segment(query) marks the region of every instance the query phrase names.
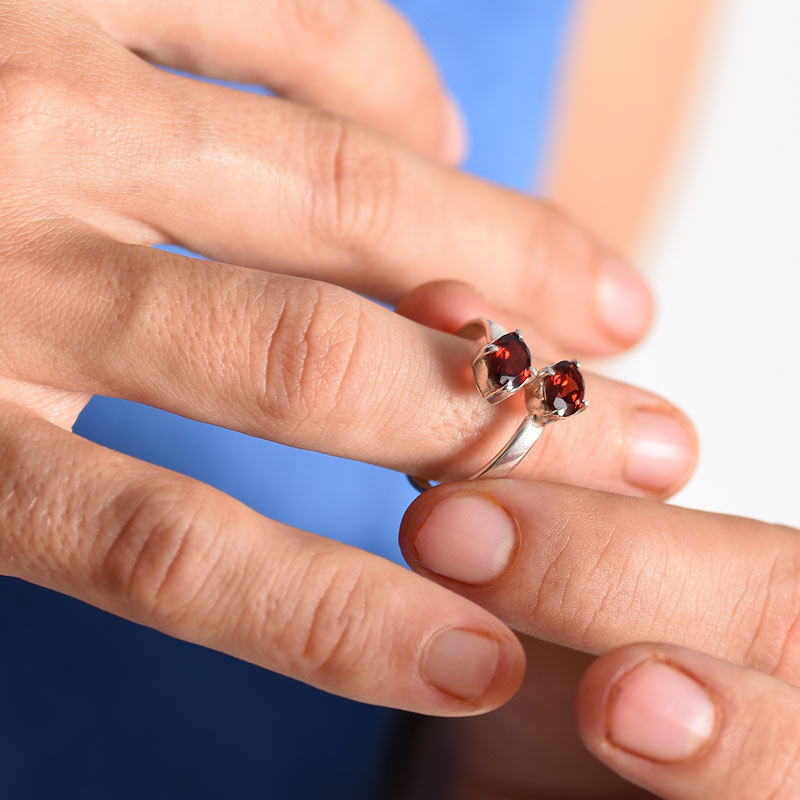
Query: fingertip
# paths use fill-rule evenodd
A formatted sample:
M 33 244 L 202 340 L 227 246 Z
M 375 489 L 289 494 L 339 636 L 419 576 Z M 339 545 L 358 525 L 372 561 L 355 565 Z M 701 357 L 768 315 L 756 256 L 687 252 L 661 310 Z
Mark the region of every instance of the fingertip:
M 448 698 L 449 710 L 438 713 L 454 716 L 466 716 L 488 712 L 504 704 L 514 696 L 524 679 L 526 662 L 524 649 L 515 634 L 499 619 L 478 606 L 471 605 L 476 613 L 470 621 L 435 632 L 425 647 L 420 662 L 420 673 L 426 683 Z M 399 541 L 404 558 L 415 571 L 424 571 L 415 547 L 418 531 L 432 511 L 444 500 L 471 485 L 455 482 L 436 486 L 417 497 L 406 510 L 400 525 Z
M 601 761 L 627 779 L 655 792 L 660 796 L 683 796 L 688 784 L 695 787 L 701 796 L 712 796 L 705 791 L 715 777 L 713 750 L 722 728 L 723 703 L 708 679 L 714 675 L 716 660 L 702 654 L 678 646 L 649 643 L 637 643 L 612 650 L 596 659 L 583 676 L 576 695 L 576 709 L 579 734 L 587 748 Z
M 589 750 L 602 760 L 608 746 L 606 711 L 611 690 L 629 670 L 652 654 L 651 650 L 640 644 L 619 647 L 600 656 L 593 661 L 580 680 L 576 693 L 575 702 L 576 719 L 579 733 L 584 743 Z
M 525 658 L 520 642 L 510 632 L 506 635 L 462 628 L 448 628 L 436 633 L 427 644 L 420 662 L 421 675 L 428 685 L 457 703 L 453 710 L 454 715 L 469 715 L 488 712 L 507 702 L 517 691 L 523 678 Z
M 414 545 L 419 531 L 430 514 L 447 498 L 465 488 L 469 488 L 471 483 L 453 481 L 434 486 L 419 494 L 407 508 L 401 520 L 399 528 L 399 545 L 404 558 L 413 569 L 419 565 L 419 558 Z
M 800 781 L 794 736 L 800 700 L 796 686 L 760 671 L 673 644 L 640 643 L 615 649 L 597 659 L 586 672 L 579 687 L 576 701 L 579 732 L 586 746 L 602 762 L 625 778 L 662 797 L 796 797 Z
M 599 320 L 604 332 L 618 345 L 618 349 L 631 346 L 645 336 L 652 323 L 654 312 L 653 298 L 650 289 L 643 277 L 626 262 L 616 257 L 607 257 L 602 264 L 597 284 L 596 300 Z
M 509 629 L 504 627 L 504 631 L 498 632 L 499 652 L 498 664 L 493 681 L 484 697 L 484 710 L 489 711 L 504 705 L 515 695 L 521 686 L 526 674 L 526 657 L 524 649 L 518 637 Z
M 696 467 L 699 453 L 699 440 L 693 424 L 685 414 L 674 406 L 664 404 L 662 408 L 638 408 L 632 414 L 628 432 L 628 444 L 624 466 L 624 478 L 634 488 L 643 490 L 644 494 L 655 499 L 664 499 L 673 495 L 688 482 Z
M 469 136 L 467 122 L 461 106 L 452 94 L 446 92 L 443 113 L 441 156 L 444 163 L 453 166 L 458 166 L 465 160 L 469 147 Z
M 394 308 L 397 313 L 422 325 L 446 332 L 455 333 L 468 321 L 475 318 L 488 315 L 489 307 L 483 295 L 474 287 L 466 282 L 449 279 L 442 279 L 425 283 L 416 287 L 401 299 Z

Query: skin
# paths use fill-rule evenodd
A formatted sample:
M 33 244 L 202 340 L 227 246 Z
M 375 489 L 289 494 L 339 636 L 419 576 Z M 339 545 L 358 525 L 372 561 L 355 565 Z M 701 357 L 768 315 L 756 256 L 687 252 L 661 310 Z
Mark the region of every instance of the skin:
M 91 393 L 119 396 L 240 431 L 439 479 L 459 478 L 479 467 L 518 420 L 519 409 L 492 410 L 476 393 L 466 368 L 476 345 L 383 309 L 350 289 L 393 303 L 424 279 L 465 277 L 542 352 L 606 354 L 631 345 L 646 329 L 650 300 L 639 286 L 641 329 L 622 339 L 605 327 L 597 309 L 598 283 L 611 252 L 562 214 L 535 200 L 458 173 L 451 166 L 463 148 L 444 88 L 412 30 L 390 7 L 372 0 L 189 2 L 176 3 L 3 0 L 0 4 L 0 254 L 0 571 L 73 595 L 110 611 L 355 699 L 444 716 L 472 715 L 497 707 L 512 695 L 522 680 L 524 650 L 505 623 L 473 602 L 378 558 L 266 519 L 206 485 L 101 448 L 69 433 Z M 565 459 L 557 447 L 541 448 L 518 473 L 636 495 L 664 497 L 688 477 L 695 456 L 691 428 L 679 411 L 650 393 L 592 376 L 595 424 L 566 426 L 557 439 L 573 455 Z M 632 485 L 625 476 L 631 413 L 644 406 L 686 428 L 685 473 L 657 489 Z M 448 630 L 478 634 L 494 655 L 480 690 L 446 691 L 431 676 L 431 658 Z M 158 70 L 147 59 L 207 74 L 276 86 L 282 97 L 246 95 Z M 176 242 L 211 257 L 201 262 L 151 249 L 155 242 Z M 366 72 L 374 86 L 360 94 L 352 82 Z
M 267 520 L 210 488 L 79 440 L 68 430 L 91 392 L 112 393 L 257 435 L 443 478 L 455 477 L 492 455 L 486 431 L 513 422 L 513 413 L 491 415 L 458 370 L 474 349 L 469 343 L 370 305 L 346 290 L 356 289 L 392 302 L 430 275 L 473 279 L 499 318 L 514 317 L 540 347 L 603 354 L 628 346 L 602 327 L 593 306 L 599 270 L 609 251 L 552 209 L 430 162 L 453 163 L 458 153 L 445 94 L 429 61 L 405 24 L 379 3 L 149 4 L 6 2 L 0 25 L 2 136 L 0 356 L 0 566 L 6 573 L 69 593 L 124 616 L 361 700 L 446 716 L 473 715 L 504 703 L 522 681 L 523 651 L 503 619 L 522 632 L 595 653 L 645 635 L 705 648 L 728 662 L 659 644 L 616 650 L 588 672 L 580 697 L 581 731 L 591 750 L 624 775 L 668 797 L 758 791 L 769 781 L 775 797 L 797 794 L 789 744 L 796 741 L 796 531 L 662 507 L 651 500 L 534 482 L 533 476 L 642 495 L 623 478 L 628 409 L 642 405 L 681 418 L 661 399 L 592 376 L 596 425 L 560 430 L 514 478 L 482 487 L 520 521 L 517 555 L 501 580 L 486 588 L 449 584 L 414 559 L 412 532 L 425 505 L 462 488 L 457 482 L 425 494 L 410 510 L 403 536 L 408 559 L 428 580 L 354 550 Z M 722 719 L 707 750 L 687 764 L 652 764 L 609 747 L 602 717 L 618 674 L 655 653 L 682 664 L 714 692 Z M 452 629 L 480 633 L 495 646 L 498 664 L 480 695 L 455 696 L 426 681 L 422 665 L 438 635 Z M 247 97 L 157 71 L 144 59 L 274 86 L 282 99 Z M 145 247 L 160 240 L 183 243 L 217 260 L 198 264 Z M 703 624 L 691 624 L 699 599 L 683 589 L 688 574 L 706 594 Z M 351 81 L 365 66 L 375 77 L 375 92 L 356 93 Z M 644 577 L 653 584 L 637 614 L 628 613 Z M 375 409 L 391 408 L 392 426 L 370 416 Z M 380 359 L 366 353 L 362 342 L 380 343 Z M 732 553 L 723 570 L 709 552 Z M 374 387 L 364 394 L 362 376 L 369 368 Z M 384 430 L 411 432 L 401 439 L 377 435 Z M 620 530 L 637 532 L 637 548 Z M 576 312 L 564 321 L 562 300 Z
M 467 720 L 432 720 L 419 731 L 408 752 L 398 797 L 456 797 L 467 800 L 501 797 L 642 798 L 764 797 L 793 798 L 800 792 L 800 771 L 796 756 L 800 734 L 800 530 L 747 519 L 680 508 L 646 499 L 515 477 L 447 484 L 425 491 L 409 508 L 401 525 L 400 542 L 404 557 L 416 572 L 492 611 L 520 636 L 529 666 L 518 694 L 496 712 Z M 649 659 L 665 659 L 695 677 L 712 698 L 718 715 L 714 734 L 698 754 L 667 763 L 626 751 L 610 735 L 607 722 L 621 677 Z M 507 563 L 488 581 L 453 580 L 446 569 L 459 570 L 469 546 L 437 548 L 441 563 L 431 570 L 420 553 L 420 531 L 445 499 L 482 497 L 507 514 L 515 533 Z M 436 282 L 419 287 L 397 308 L 434 326 L 455 326 L 475 314 L 496 313 L 479 294 L 462 284 Z M 464 530 L 464 518 L 454 518 L 448 527 L 459 542 L 481 536 L 480 528 Z M 550 437 L 593 413 L 592 407 L 584 415 L 552 425 L 542 436 Z
M 409 508 L 400 534 L 405 556 L 419 573 L 485 606 L 522 634 L 592 654 L 604 653 L 582 678 L 576 697 L 580 736 L 592 754 L 628 780 L 663 798 L 752 797 L 795 798 L 800 790 L 800 768 L 796 756 L 800 738 L 800 574 L 800 531 L 757 521 L 689 510 L 638 499 L 515 478 L 471 484 L 452 483 L 426 492 Z M 571 761 L 569 748 L 553 763 L 547 763 L 548 737 L 569 741 L 557 712 L 564 699 L 556 697 L 541 706 L 538 686 L 566 669 L 575 681 L 585 665 L 580 658 L 565 662 L 552 646 L 531 645 L 528 678 L 519 695 L 499 713 L 466 722 L 456 739 L 459 768 L 453 796 L 469 798 L 547 796 L 590 797 L 639 797 L 639 789 L 615 786 L 609 776 L 598 776 L 584 760 Z M 669 662 L 693 677 L 711 697 L 716 715 L 714 730 L 699 751 L 667 763 L 629 751 L 617 745 L 607 725 L 618 687 L 626 674 L 651 659 Z M 511 560 L 501 577 L 487 585 L 466 585 L 427 570 L 414 547 L 418 529 L 435 504 L 460 493 L 480 493 L 513 514 L 519 537 Z M 504 754 L 510 747 L 518 755 L 510 769 Z M 449 734 L 443 720 L 440 733 Z
M 710 0 L 654 0 L 645 4 L 630 0 L 611 0 L 601 3 L 580 3 L 575 10 L 556 105 L 556 116 L 542 188 L 548 198 L 580 219 L 623 253 L 638 252 L 675 144 L 714 5 Z M 419 735 L 406 767 L 408 783 L 400 794 L 417 797 L 424 788 L 432 796 L 485 797 L 633 797 L 650 796 L 604 767 L 584 748 L 574 721 L 574 699 L 581 676 L 594 660 L 590 654 L 521 634 L 529 666 L 525 682 L 512 700 L 495 713 L 455 723 L 431 720 Z M 412 308 L 410 316 L 455 331 L 459 321 L 458 302 L 472 303 L 468 288 L 450 289 L 447 317 L 441 315 L 443 297 L 420 288 L 417 304 L 425 315 Z M 435 754 L 445 749 L 460 768 L 447 775 Z M 459 784 L 453 787 L 452 775 L 459 776 Z M 581 421 L 594 417 L 591 409 Z M 561 426 L 547 434 L 562 433 Z

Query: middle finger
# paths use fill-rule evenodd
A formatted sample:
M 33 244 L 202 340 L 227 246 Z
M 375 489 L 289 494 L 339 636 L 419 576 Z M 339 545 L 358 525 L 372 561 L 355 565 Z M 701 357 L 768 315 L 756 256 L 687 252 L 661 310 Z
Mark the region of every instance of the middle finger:
M 650 296 L 642 280 L 595 239 L 557 211 L 537 200 L 433 163 L 360 126 L 284 100 L 261 97 L 160 72 L 151 77 L 152 92 L 170 111 L 160 116 L 157 154 L 138 161 L 134 181 L 126 171 L 124 190 L 111 194 L 114 209 L 163 234 L 166 239 L 227 262 L 326 280 L 393 303 L 416 285 L 435 278 L 457 278 L 475 284 L 493 303 L 532 313 L 544 331 L 575 354 L 604 354 L 627 347 L 642 335 L 650 320 Z M 149 109 L 145 119 L 130 124 L 152 126 L 153 113 Z M 140 138 L 151 141 L 153 131 L 144 128 Z

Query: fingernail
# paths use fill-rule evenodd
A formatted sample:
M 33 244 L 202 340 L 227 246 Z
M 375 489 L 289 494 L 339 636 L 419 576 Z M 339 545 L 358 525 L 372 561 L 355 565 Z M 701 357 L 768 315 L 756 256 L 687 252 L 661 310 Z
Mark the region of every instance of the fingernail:
M 482 697 L 492 682 L 498 667 L 499 657 L 499 647 L 496 641 L 476 632 L 453 628 L 439 633 L 430 643 L 423 658 L 422 675 L 429 684 L 446 693 L 471 702 L 476 702 Z
M 608 738 L 614 744 L 644 758 L 659 761 L 680 761 L 694 754 L 711 737 L 716 721 L 716 709 L 707 690 L 686 673 L 666 663 L 655 661 L 647 661 L 622 678 L 621 683 L 611 692 L 608 713 Z
M 689 433 L 683 423 L 671 414 L 640 410 L 634 413 L 630 431 L 630 441 L 625 468 L 625 476 L 628 482 L 642 488 L 655 491 L 664 491 L 674 486 L 686 476 L 692 457 L 692 444 Z
M 443 149 L 443 157 L 447 164 L 456 165 L 461 163 L 466 156 L 468 147 L 468 133 L 465 118 L 459 104 L 452 95 L 448 95 L 446 101 Z
M 647 285 L 643 279 L 635 270 L 619 259 L 609 258 L 603 265 L 597 292 L 598 304 L 601 322 L 611 335 L 625 341 L 633 341 L 639 338 L 647 331 L 652 315 L 652 299 Z
M 489 496 L 477 494 L 465 493 L 451 495 L 434 507 L 419 529 L 414 545 L 423 566 L 439 575 L 468 584 L 485 584 L 497 578 L 506 569 L 517 539 L 516 525 L 506 511 Z

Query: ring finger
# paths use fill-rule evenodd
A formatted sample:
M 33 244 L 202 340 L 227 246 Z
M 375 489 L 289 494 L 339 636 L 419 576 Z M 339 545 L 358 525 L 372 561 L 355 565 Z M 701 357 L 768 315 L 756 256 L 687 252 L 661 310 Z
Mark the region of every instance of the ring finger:
M 72 228 L 40 237 L 37 247 L 17 256 L 27 262 L 4 273 L 0 335 L 6 343 L 4 357 L 20 380 L 78 391 L 120 396 L 285 443 L 367 461 L 438 480 L 471 474 L 493 456 L 525 414 L 520 397 L 493 408 L 477 393 L 469 366 L 477 344 L 416 324 L 342 288 L 308 280 L 186 258 L 144 247 L 115 243 L 90 232 L 79 235 Z M 675 489 L 690 471 L 694 456 L 691 430 L 682 414 L 660 398 L 632 387 L 590 375 L 588 382 L 592 411 L 548 429 L 519 469 L 524 474 L 629 492 L 662 495 Z M 657 426 L 675 426 L 684 443 L 682 470 L 666 475 L 640 466 L 665 458 L 674 466 L 674 451 L 649 446 L 641 418 Z M 31 291 L 30 258 L 36 260 L 39 290 Z M 52 286 L 58 286 L 57 302 L 52 301 Z

